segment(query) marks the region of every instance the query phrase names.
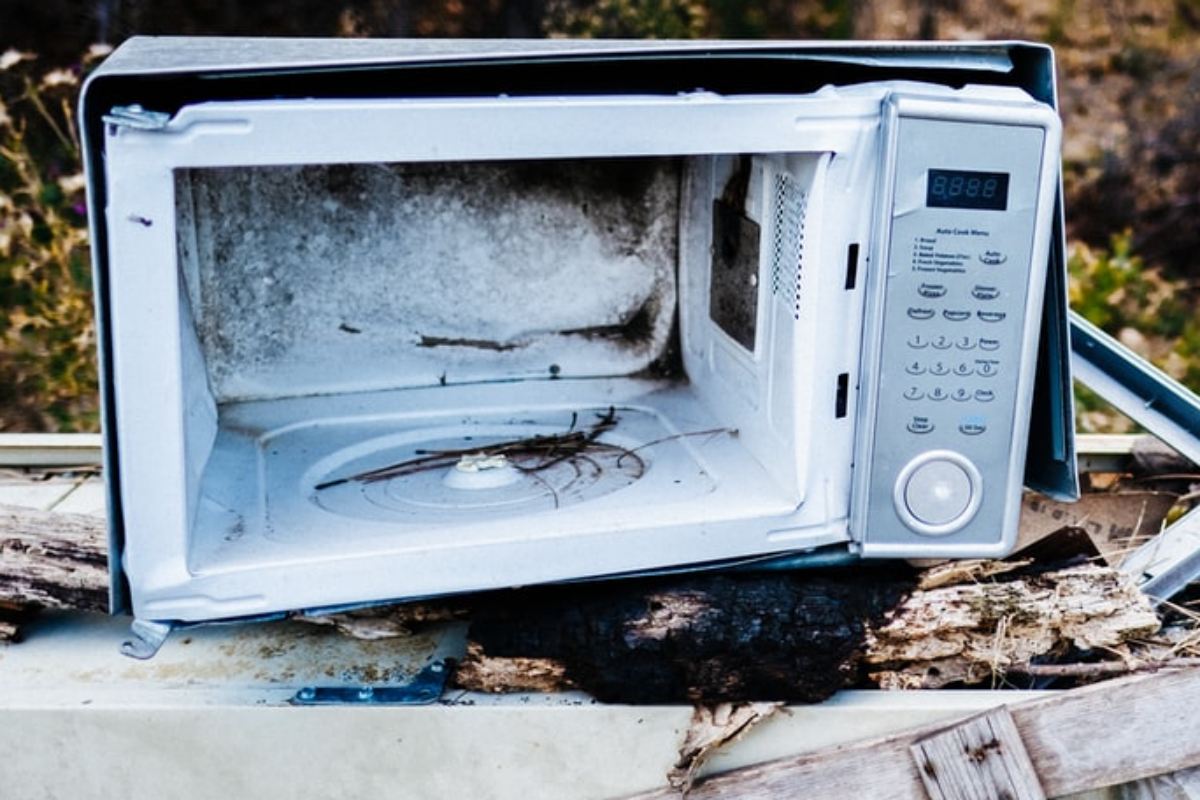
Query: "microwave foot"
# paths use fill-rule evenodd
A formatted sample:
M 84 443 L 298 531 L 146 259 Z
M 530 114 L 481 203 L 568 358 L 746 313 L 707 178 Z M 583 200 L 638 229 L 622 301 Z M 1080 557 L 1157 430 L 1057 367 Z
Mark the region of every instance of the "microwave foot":
M 175 627 L 174 623 L 139 619 L 135 618 L 131 624 L 130 637 L 121 644 L 120 650 L 123 655 L 142 660 L 150 659 L 155 655 Z

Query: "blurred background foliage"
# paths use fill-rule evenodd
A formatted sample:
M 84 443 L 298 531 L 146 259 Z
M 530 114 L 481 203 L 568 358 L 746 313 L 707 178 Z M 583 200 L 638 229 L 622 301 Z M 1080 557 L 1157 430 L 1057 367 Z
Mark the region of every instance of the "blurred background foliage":
M 1193 388 L 1200 389 L 1200 124 L 1200 0 L 752 0 L 6 0 L 0 3 L 0 430 L 88 430 L 97 427 L 96 384 L 85 205 L 73 108 L 81 79 L 113 46 L 133 34 L 332 36 L 848 38 L 879 39 L 1027 39 L 1051 42 L 1058 53 L 1061 110 L 1065 121 L 1064 163 L 1072 303 L 1084 315 Z M 1129 424 L 1085 392 L 1080 395 L 1080 424 L 1084 430 L 1124 430 Z

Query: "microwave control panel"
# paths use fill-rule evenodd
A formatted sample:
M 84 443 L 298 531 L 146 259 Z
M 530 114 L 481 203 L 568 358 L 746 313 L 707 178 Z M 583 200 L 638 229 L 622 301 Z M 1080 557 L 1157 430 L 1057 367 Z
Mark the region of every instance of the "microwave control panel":
M 1046 259 L 1046 242 L 1050 235 L 1046 181 L 1057 181 L 1057 121 L 1048 109 L 1024 123 L 908 115 L 901 109 L 885 125 L 885 177 L 877 210 L 882 216 L 874 261 L 887 267 L 872 285 L 867 330 L 871 340 L 860 385 L 870 385 L 860 412 L 860 444 L 856 461 L 855 502 L 851 523 L 864 555 L 961 556 L 1002 555 L 1015 542 Z

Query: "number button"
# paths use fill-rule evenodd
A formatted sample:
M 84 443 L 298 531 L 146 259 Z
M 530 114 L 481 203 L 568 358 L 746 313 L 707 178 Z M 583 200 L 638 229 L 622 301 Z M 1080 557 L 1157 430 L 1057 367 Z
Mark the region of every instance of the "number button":
M 904 392 L 903 397 L 906 399 L 911 401 L 920 400 L 924 395 L 923 391 L 918 386 L 911 386 Z
M 949 397 L 948 393 L 941 387 L 936 387 L 928 393 L 928 399 L 939 402 L 945 400 Z
M 939 335 L 932 340 L 932 345 L 935 349 L 942 350 L 948 349 L 952 346 L 952 342 L 950 338 L 944 335 Z
M 956 340 L 955 345 L 959 350 L 968 351 L 975 347 L 975 342 L 968 336 L 963 336 Z
M 967 388 L 959 387 L 951 395 L 952 399 L 958 402 L 965 402 L 971 399 L 972 394 Z
M 907 344 L 910 348 L 917 349 L 923 349 L 928 345 L 928 341 L 923 336 L 916 334 L 907 339 Z
M 962 377 L 970 376 L 973 372 L 971 365 L 965 362 L 959 362 L 954 368 L 955 375 Z
M 921 375 L 925 373 L 925 367 L 917 360 L 906 365 L 905 370 L 909 375 Z
M 930 375 L 938 376 L 941 377 L 949 374 L 950 369 L 944 362 L 938 361 L 931 366 L 930 366 L 928 371 Z
M 982 377 L 992 377 L 996 375 L 998 371 L 997 362 L 984 360 L 976 361 L 976 374 Z

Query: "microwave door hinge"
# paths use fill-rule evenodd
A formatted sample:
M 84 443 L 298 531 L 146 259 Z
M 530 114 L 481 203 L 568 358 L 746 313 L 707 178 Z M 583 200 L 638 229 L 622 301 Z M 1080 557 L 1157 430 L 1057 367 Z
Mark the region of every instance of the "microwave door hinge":
M 148 110 L 137 104 L 133 104 L 125 106 L 115 106 L 106 114 L 101 117 L 107 125 L 146 131 L 159 131 L 165 129 L 169 122 L 171 117 L 170 113 Z

